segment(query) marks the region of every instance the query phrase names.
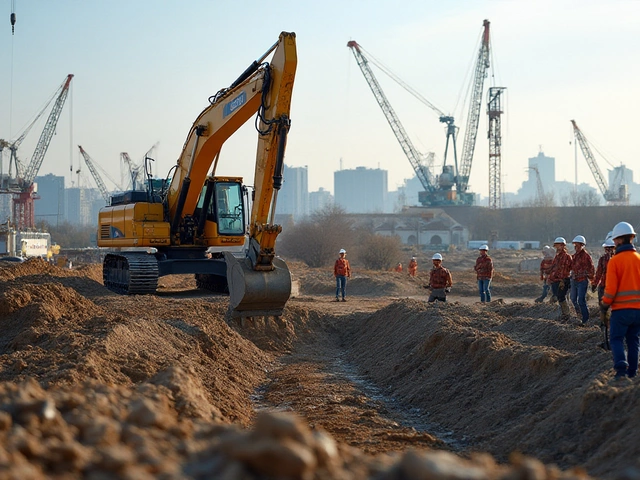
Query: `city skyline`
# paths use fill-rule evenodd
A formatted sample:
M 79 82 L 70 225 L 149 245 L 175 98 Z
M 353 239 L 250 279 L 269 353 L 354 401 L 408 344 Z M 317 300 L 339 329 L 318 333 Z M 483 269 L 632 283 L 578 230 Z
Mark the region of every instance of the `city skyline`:
M 454 113 L 464 134 L 464 89 L 485 18 L 491 21 L 492 66 L 497 67 L 484 85 L 506 86 L 502 179 L 505 192 L 515 192 L 526 177 L 527 160 L 541 148 L 558 161 L 557 179 L 574 182 L 576 176 L 570 119 L 575 119 L 589 140 L 599 146 L 598 162 L 602 170 L 622 164 L 632 166 L 637 155 L 633 142 L 633 114 L 640 101 L 639 88 L 634 81 L 640 72 L 639 52 L 632 46 L 640 43 L 640 3 L 625 1 L 506 2 L 502 1 L 405 2 L 401 9 L 387 0 L 371 5 L 359 2 L 270 8 L 266 13 L 258 2 L 247 1 L 248 15 L 241 33 L 232 22 L 220 22 L 212 32 L 209 18 L 235 18 L 233 5 L 214 5 L 203 0 L 191 2 L 186 10 L 182 3 L 135 2 L 84 3 L 68 0 L 53 3 L 39 0 L 18 4 L 15 36 L 8 25 L 0 33 L 0 59 L 6 67 L 0 75 L 0 101 L 4 107 L 0 116 L 0 138 L 13 139 L 68 74 L 74 73 L 71 93 L 39 175 L 51 173 L 73 180 L 81 160 L 78 143 L 114 178 L 119 178 L 119 153 L 126 150 L 136 162 L 157 142 L 153 172 L 163 178 L 176 161 L 190 125 L 215 91 L 228 85 L 275 41 L 281 29 L 297 32 L 299 64 L 292 104 L 292 124 L 285 161 L 293 167 L 309 166 L 309 189 L 329 188 L 334 170 L 379 167 L 389 171 L 389 190 L 395 189 L 414 174 L 345 43 L 353 38 L 446 113 Z M 435 114 L 381 75 L 380 83 L 416 147 L 422 152 L 434 151 L 441 163 L 446 135 Z M 224 145 L 220 173 L 244 176 L 251 184 L 257 136 L 251 121 Z M 488 160 L 486 134 L 486 109 L 483 105 L 469 189 L 484 196 L 488 195 Z M 578 182 L 597 186 L 583 156 L 578 151 Z M 34 130 L 24 142 L 21 157 L 27 163 L 39 133 Z M 194 48 L 194 39 L 207 38 L 205 47 Z M 175 21 L 196 8 L 189 22 Z

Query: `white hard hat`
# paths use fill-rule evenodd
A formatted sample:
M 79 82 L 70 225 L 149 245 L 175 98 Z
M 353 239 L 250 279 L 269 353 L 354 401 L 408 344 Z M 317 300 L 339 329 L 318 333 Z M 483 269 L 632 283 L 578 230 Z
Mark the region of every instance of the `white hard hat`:
M 412 256 L 412 259 L 414 260 L 417 258 L 414 256 Z
M 483 250 L 488 251 L 489 249 L 487 245 L 485 244 L 484 244 L 479 247 L 479 250 Z
M 611 238 L 607 238 L 603 244 L 602 243 L 602 247 L 615 247 L 615 243 Z
M 341 254 L 344 253 L 346 254 L 346 250 L 344 249 L 340 249 L 339 253 Z
M 432 260 L 438 260 L 442 261 L 443 259 L 442 255 L 439 253 L 437 253 L 433 255 Z
M 606 235 L 606 239 L 608 239 L 612 238 L 613 234 L 613 231 L 611 231 Z
M 554 244 L 565 244 L 566 246 L 566 241 L 564 237 L 558 237 L 554 240 Z
M 614 226 L 612 233 L 612 239 L 627 235 L 635 235 L 636 233 L 633 228 L 632 225 L 626 222 L 620 222 Z
M 572 243 L 580 243 L 584 245 L 586 245 L 586 241 L 585 237 L 581 235 L 577 235 L 573 240 Z

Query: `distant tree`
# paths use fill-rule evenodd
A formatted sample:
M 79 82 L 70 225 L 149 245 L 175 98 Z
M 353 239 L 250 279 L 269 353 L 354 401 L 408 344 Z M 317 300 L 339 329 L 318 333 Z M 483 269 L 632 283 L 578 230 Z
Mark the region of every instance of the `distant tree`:
M 562 197 L 561 204 L 564 206 L 574 206 L 578 207 L 599 206 L 600 204 L 600 194 L 596 191 L 592 189 L 587 190 L 573 191 L 566 195 Z
M 363 241 L 358 248 L 358 252 L 357 259 L 367 268 L 373 270 L 388 270 L 397 263 L 398 258 L 400 258 L 402 253 L 402 246 L 401 239 L 397 236 L 385 236 L 372 234 L 367 236 Z
M 340 249 L 345 248 L 348 252 L 354 244 L 354 234 L 352 223 L 345 215 L 344 209 L 335 205 L 328 205 L 323 208 L 314 212 L 311 216 L 283 232 L 279 241 L 279 252 L 284 256 L 301 260 L 311 267 L 319 267 L 331 265 L 337 257 Z
M 42 230 L 46 231 L 50 233 L 52 242 L 59 245 L 63 248 L 75 248 L 96 247 L 96 240 L 97 230 L 95 226 L 86 226 L 74 225 L 66 222 L 56 225 L 49 225 L 44 221 L 40 226 Z

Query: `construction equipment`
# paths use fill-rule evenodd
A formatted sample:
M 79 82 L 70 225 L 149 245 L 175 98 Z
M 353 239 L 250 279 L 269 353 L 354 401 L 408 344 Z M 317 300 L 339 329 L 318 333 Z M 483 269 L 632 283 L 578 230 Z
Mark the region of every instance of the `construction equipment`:
M 291 292 L 291 276 L 286 263 L 276 256 L 275 241 L 283 227 L 273 223 L 278 192 L 281 187 L 287 134 L 290 126 L 289 110 L 297 62 L 295 33 L 282 32 L 277 42 L 259 59 L 255 61 L 228 87 L 209 98 L 210 105 L 198 116 L 188 135 L 168 186 L 159 191 L 129 192 L 112 197 L 111 206 L 101 209 L 99 216 L 98 246 L 116 249 L 105 256 L 103 267 L 104 284 L 113 291 L 126 294 L 148 294 L 156 291 L 159 276 L 171 274 L 196 274 L 198 287 L 216 291 L 228 291 L 230 295 L 229 309 L 232 316 L 247 317 L 281 314 Z M 223 143 L 255 113 L 258 140 L 252 201 L 247 227 L 248 189 L 239 177 L 215 176 Z M 273 52 L 271 62 L 264 61 Z
M 474 203 L 475 194 L 467 192 L 469 178 L 478 128 L 484 82 L 489 64 L 489 21 L 484 19 L 482 40 L 476 64 L 472 88 L 472 93 L 460 167 L 457 158 L 457 129 L 452 115 L 447 115 L 428 101 L 378 62 L 373 62 L 394 80 L 437 113 L 441 122 L 447 124 L 446 134 L 445 157 L 441 173 L 435 181 L 429 169 L 425 167 L 423 157 L 413 146 L 369 65 L 369 60 L 363 53 L 364 49 L 355 41 L 350 41 L 346 44 L 351 50 L 366 80 L 394 133 L 410 162 L 425 191 L 419 193 L 419 201 L 426 206 L 451 205 L 470 205 Z M 447 165 L 446 162 L 450 140 L 454 150 L 454 166 Z
M 426 192 L 420 192 L 420 199 L 421 203 L 430 205 L 435 204 L 440 201 L 444 202 L 445 198 L 438 196 L 438 188 L 431 172 L 424 164 L 424 156 L 418 152 L 409 138 L 405 130 L 379 84 L 369 65 L 367 60 L 364 56 L 358 43 L 354 41 L 350 41 L 347 45 L 351 49 L 362 72 L 397 139 L 422 185 Z
M 578 143 L 600 190 L 606 202 L 615 205 L 629 205 L 629 196 L 627 192 L 627 187 L 623 182 L 622 177 L 618 180 L 609 188 L 603 174 L 598 165 L 584 134 L 579 128 L 574 120 L 571 120 L 575 136 Z M 618 170 L 619 175 L 622 170 Z
M 9 146 L 13 160 L 16 166 L 16 181 L 9 180 L 7 193 L 13 193 L 13 222 L 19 231 L 35 227 L 34 208 L 34 200 L 39 197 L 35 191 L 34 182 L 43 161 L 53 135 L 64 104 L 66 100 L 73 75 L 69 74 L 58 90 L 56 99 L 34 151 L 30 162 L 25 171 L 17 158 L 16 150 L 33 124 L 33 122 L 23 133 L 20 138 L 11 144 L 4 142 L 4 146 Z M 44 112 L 42 110 L 37 118 Z
M 80 152 L 84 159 L 86 164 L 90 171 L 97 185 L 99 190 L 105 201 L 108 206 L 111 200 L 111 196 L 108 191 L 106 187 L 94 165 L 93 161 L 86 151 L 81 147 L 83 146 L 78 145 Z
M 540 206 L 544 204 L 546 196 L 545 195 L 544 188 L 539 171 L 538 166 L 536 165 L 532 165 L 527 168 L 535 172 L 537 190 L 536 192 L 537 200 L 537 204 Z
M 505 87 L 490 87 L 488 95 L 489 98 L 487 110 L 489 127 L 488 128 L 489 150 L 489 208 L 498 209 L 502 207 L 501 181 L 501 150 L 502 142 L 501 119 L 503 112 L 501 98 Z

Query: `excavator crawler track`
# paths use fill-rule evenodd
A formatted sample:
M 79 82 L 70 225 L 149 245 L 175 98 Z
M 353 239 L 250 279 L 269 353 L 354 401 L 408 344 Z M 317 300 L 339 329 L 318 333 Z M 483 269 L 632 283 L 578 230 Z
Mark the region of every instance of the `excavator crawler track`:
M 154 294 L 157 288 L 159 275 L 158 262 L 154 256 L 146 253 L 131 253 L 130 252 L 115 254 L 106 254 L 103 265 L 103 280 L 104 284 L 108 289 L 120 294 Z

